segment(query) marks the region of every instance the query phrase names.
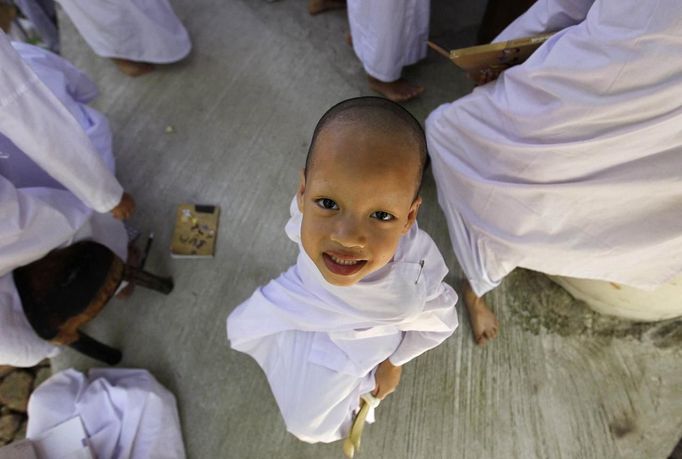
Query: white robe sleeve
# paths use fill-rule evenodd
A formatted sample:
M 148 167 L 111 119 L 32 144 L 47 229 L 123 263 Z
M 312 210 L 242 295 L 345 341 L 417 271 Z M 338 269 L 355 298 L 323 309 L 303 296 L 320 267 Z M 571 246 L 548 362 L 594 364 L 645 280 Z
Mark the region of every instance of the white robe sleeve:
M 595 0 L 538 0 L 528 11 L 514 21 L 506 28 L 493 40 L 494 42 L 503 41 L 539 35 L 545 33 L 555 32 L 579 23 L 583 21 Z
M 425 352 L 439 345 L 453 333 L 458 325 L 458 319 L 455 307 L 457 296 L 454 291 L 448 284 L 442 283 L 440 294 L 428 301 L 424 311 L 410 326 L 411 330 L 405 332 L 402 342 L 396 350 L 389 358 L 392 365 L 401 366 Z M 418 331 L 422 327 L 433 331 Z
M 72 115 L 55 96 L 24 63 L 12 47 L 4 34 L 0 32 L 0 124 L 0 131 L 7 137 L 22 151 L 87 205 L 100 212 L 108 212 L 117 205 L 121 198 L 124 189 L 109 171 L 87 136 Z

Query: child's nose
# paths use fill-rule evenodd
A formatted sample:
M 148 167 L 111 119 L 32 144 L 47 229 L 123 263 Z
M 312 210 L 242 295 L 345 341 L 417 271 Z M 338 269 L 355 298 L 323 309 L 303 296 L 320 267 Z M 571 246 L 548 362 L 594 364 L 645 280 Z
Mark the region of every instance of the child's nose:
M 332 240 L 337 243 L 345 247 L 365 247 L 367 239 L 361 224 L 351 217 L 347 217 L 345 218 L 341 218 L 337 223 L 332 234 Z

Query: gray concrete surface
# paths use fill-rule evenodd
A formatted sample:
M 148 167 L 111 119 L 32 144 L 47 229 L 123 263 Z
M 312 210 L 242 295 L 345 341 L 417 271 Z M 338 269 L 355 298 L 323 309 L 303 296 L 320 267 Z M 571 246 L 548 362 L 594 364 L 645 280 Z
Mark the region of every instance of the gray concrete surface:
M 109 61 L 95 57 L 62 14 L 63 54 L 91 75 L 103 91 L 95 106 L 108 115 L 113 129 L 120 181 L 136 196 L 139 208 L 132 221 L 140 230 L 156 232 L 156 240 L 147 269 L 175 276 L 176 290 L 168 297 L 140 289 L 126 302 L 114 300 L 88 328 L 90 334 L 124 350 L 123 367 L 146 367 L 177 396 L 189 458 L 341 458 L 341 444 L 307 445 L 287 434 L 262 373 L 251 359 L 228 349 L 224 323 L 229 312 L 255 289 L 294 263 L 296 248 L 284 236 L 283 227 L 314 124 L 325 109 L 342 98 L 368 94 L 360 64 L 342 38 L 347 26 L 344 11 L 311 18 L 305 13 L 306 0 L 286 0 L 272 4 L 259 0 L 171 0 L 195 42 L 191 58 L 136 80 L 120 75 Z M 379 409 L 377 423 L 366 428 L 361 458 L 666 458 L 682 433 L 682 386 L 680 322 L 653 325 L 631 324 L 597 317 L 540 274 L 518 271 L 488 297 L 503 323 L 500 338 L 484 350 L 475 346 L 461 305 L 461 328 L 444 344 L 407 365 L 400 388 Z M 185 201 L 220 204 L 222 213 L 216 258 L 211 260 L 172 260 L 168 252 L 175 205 Z M 435 54 L 406 74 L 427 87 L 426 94 L 406 106 L 422 119 L 433 107 L 466 94 L 472 88 L 461 73 Z M 471 45 L 484 2 L 450 2 L 434 1 L 432 35 L 446 35 L 454 47 Z M 452 270 L 448 280 L 455 286 L 462 274 L 452 253 L 443 217 L 437 205 L 433 180 L 428 177 L 420 223 L 441 247 Z M 67 349 L 54 363 L 57 368 L 94 366 L 98 364 Z M 163 132 L 171 124 L 175 133 Z

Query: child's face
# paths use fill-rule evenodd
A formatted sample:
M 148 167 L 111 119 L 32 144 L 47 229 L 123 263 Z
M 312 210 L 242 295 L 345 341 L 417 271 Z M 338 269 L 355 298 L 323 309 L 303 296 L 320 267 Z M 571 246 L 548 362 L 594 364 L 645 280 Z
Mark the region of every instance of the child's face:
M 319 134 L 316 142 L 314 158 L 306 179 L 303 173 L 297 198 L 299 208 L 303 215 L 301 234 L 303 247 L 328 282 L 340 286 L 353 285 L 369 274 L 386 265 L 394 255 L 399 241 L 415 221 L 422 198 L 414 198 L 419 164 L 414 149 L 418 148 L 415 141 L 400 133 L 391 138 L 353 123 L 333 122 Z

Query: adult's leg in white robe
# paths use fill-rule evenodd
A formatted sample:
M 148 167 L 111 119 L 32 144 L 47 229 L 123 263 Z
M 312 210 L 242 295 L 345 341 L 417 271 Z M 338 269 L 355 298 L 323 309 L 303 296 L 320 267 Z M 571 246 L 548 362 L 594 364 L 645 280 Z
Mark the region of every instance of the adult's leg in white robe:
M 430 14 L 430 0 L 348 0 L 347 5 L 350 28 L 354 51 L 362 63 L 367 74 L 383 82 L 392 82 L 399 79 L 404 66 L 411 65 L 426 57 Z
M 527 35 L 551 24 L 563 25 L 584 15 L 585 21 L 558 32 L 523 64 L 507 70 L 497 81 L 475 89 L 472 94 L 435 110 L 426 121 L 426 131 L 441 205 L 446 215 L 455 252 L 476 294 L 482 296 L 517 266 L 557 275 L 604 280 L 645 289 L 657 288 L 682 272 L 682 220 L 678 219 L 682 190 L 678 172 L 682 167 L 682 109 L 678 102 L 682 87 L 678 61 L 670 57 L 682 55 L 682 32 L 677 1 L 669 0 L 653 4 L 634 1 L 598 0 L 594 2 L 540 1 L 500 36 L 506 39 Z
M 175 397 L 146 370 L 122 369 L 94 369 L 89 371 L 87 376 L 70 368 L 54 375 L 37 388 L 29 400 L 27 437 L 31 439 L 76 416 L 80 416 L 89 439 L 89 446 L 97 458 L 161 459 L 185 459 L 185 455 Z
M 250 349 L 239 349 L 253 357 L 265 372 L 272 391 L 289 432 L 305 442 L 332 442 L 345 437 L 348 433 L 351 425 L 353 412 L 358 409 L 361 395 L 373 390 L 375 385 L 373 372 L 363 377 L 341 373 L 307 361 L 312 351 L 315 333 L 311 332 L 295 331 L 286 331 L 255 341 Z
M 174 12 L 168 0 L 57 0 L 83 37 L 96 54 L 104 57 L 125 59 L 133 61 L 163 64 L 179 61 L 188 55 L 191 49 L 191 43 L 188 33 Z

